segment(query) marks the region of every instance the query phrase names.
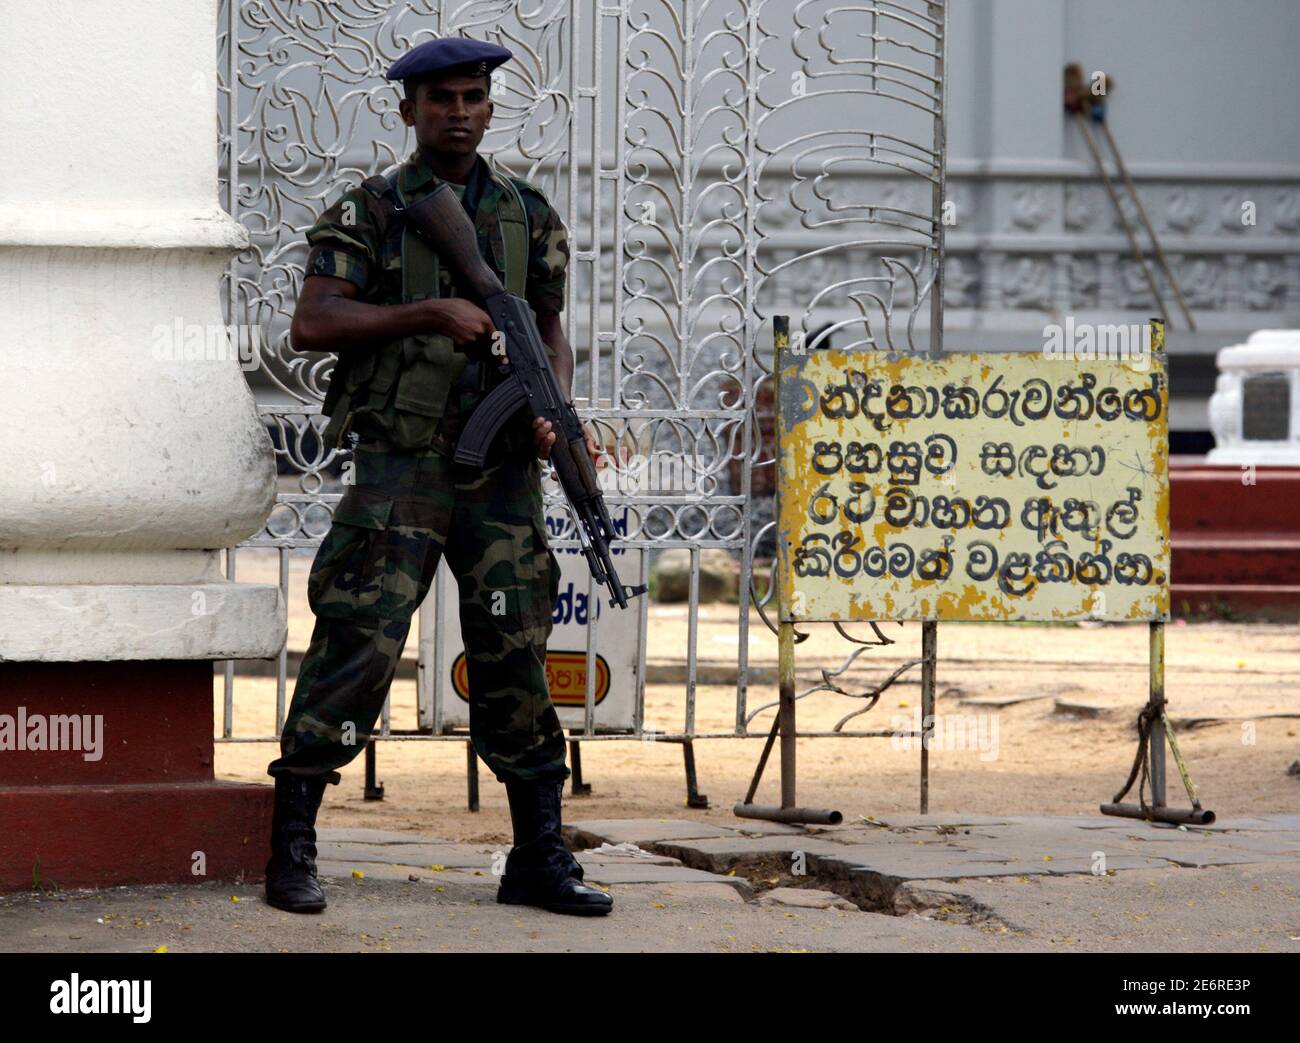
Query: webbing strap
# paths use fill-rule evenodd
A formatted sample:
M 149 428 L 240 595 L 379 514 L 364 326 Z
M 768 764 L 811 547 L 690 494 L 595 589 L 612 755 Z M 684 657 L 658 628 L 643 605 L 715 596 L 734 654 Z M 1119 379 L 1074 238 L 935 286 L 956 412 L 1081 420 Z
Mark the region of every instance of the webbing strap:
M 525 296 L 529 248 L 529 233 L 527 211 L 518 188 L 510 176 L 503 176 L 498 179 L 504 182 L 509 191 L 502 201 L 505 205 L 500 208 L 498 219 L 504 247 L 505 281 L 507 290 L 517 296 Z

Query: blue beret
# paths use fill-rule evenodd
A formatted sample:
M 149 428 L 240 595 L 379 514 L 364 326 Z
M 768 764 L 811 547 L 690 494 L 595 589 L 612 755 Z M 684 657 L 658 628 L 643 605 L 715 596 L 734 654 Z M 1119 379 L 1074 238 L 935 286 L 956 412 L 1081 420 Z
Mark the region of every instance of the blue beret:
M 497 45 L 459 37 L 449 37 L 430 40 L 411 49 L 390 67 L 385 78 L 389 80 L 403 80 L 456 71 L 468 75 L 486 75 L 513 56 L 511 50 Z

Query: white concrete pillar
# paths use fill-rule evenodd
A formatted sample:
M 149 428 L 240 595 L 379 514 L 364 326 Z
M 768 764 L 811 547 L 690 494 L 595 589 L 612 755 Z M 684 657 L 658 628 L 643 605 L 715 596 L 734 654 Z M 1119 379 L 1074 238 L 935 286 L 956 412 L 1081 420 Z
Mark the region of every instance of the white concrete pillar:
M 275 585 L 229 584 L 219 572 L 219 552 L 258 531 L 273 506 L 276 489 L 272 450 L 237 357 L 223 337 L 213 359 L 169 358 L 159 328 L 220 328 L 219 277 L 230 256 L 248 243 L 245 231 L 217 205 L 215 0 L 13 0 L 0 6 L 0 660 L 106 660 L 260 658 L 275 656 L 285 640 L 284 604 Z

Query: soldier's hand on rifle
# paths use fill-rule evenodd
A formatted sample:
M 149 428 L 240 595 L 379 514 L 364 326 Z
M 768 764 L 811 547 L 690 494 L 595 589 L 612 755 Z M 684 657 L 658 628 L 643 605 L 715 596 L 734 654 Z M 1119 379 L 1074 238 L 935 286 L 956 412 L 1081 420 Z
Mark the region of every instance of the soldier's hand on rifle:
M 471 301 L 461 298 L 443 298 L 427 302 L 436 308 L 432 324 L 435 331 L 451 338 L 460 350 L 486 340 L 496 329 L 488 313 Z
M 533 421 L 533 431 L 536 450 L 538 458 L 544 460 L 548 459 L 556 438 L 551 422 L 541 417 L 535 417 Z M 587 451 L 594 463 L 598 463 L 602 453 L 601 448 L 590 431 L 584 427 L 583 431 Z

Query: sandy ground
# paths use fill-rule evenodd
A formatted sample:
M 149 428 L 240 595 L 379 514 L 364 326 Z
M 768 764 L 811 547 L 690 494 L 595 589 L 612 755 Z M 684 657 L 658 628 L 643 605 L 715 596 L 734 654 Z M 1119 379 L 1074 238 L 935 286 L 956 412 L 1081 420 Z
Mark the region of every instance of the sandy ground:
M 1144 626 L 1052 627 L 1035 625 L 945 624 L 939 628 L 938 714 L 948 719 L 953 746 L 931 751 L 931 810 L 991 814 L 1091 814 L 1123 784 L 1135 752 L 1133 721 L 1146 696 L 1148 632 Z M 1287 767 L 1300 758 L 1300 719 L 1267 719 L 1264 714 L 1300 714 L 1300 631 L 1286 625 L 1195 623 L 1167 627 L 1167 693 L 1173 718 L 1227 718 L 1178 735 L 1205 806 L 1226 818 L 1300 810 L 1300 777 L 1288 776 Z M 481 812 L 467 812 L 464 742 L 412 740 L 382 743 L 377 761 L 386 799 L 368 802 L 362 798 L 363 757 L 344 768 L 344 782 L 328 794 L 320 825 L 422 831 L 455 841 L 497 843 L 510 839 L 504 789 L 482 770 Z M 756 738 L 696 741 L 699 788 L 711 801 L 708 810 L 687 809 L 681 746 L 642 740 L 588 742 L 581 753 L 590 795 L 566 798 L 568 818 L 688 817 L 735 824 L 731 806 L 744 795 L 772 716 L 765 710 L 749 725 Z M 919 752 L 892 738 L 814 738 L 798 742 L 800 804 L 838 808 L 846 817 L 917 811 Z M 841 687 L 861 692 L 919 651 L 919 625 L 885 627 L 896 644 L 863 652 Z M 739 638 L 737 606 L 708 604 L 700 609 L 697 638 L 701 665 L 735 665 Z M 235 737 L 274 734 L 275 679 L 240 677 L 235 680 Z M 910 729 L 919 704 L 919 672 L 914 669 L 850 726 L 863 731 Z M 689 623 L 684 605 L 651 605 L 647 657 L 651 664 L 682 662 Z M 837 666 L 854 646 L 823 623 L 797 649 L 800 691 L 818 682 L 821 668 Z M 233 779 L 263 782 L 273 743 L 219 743 L 217 774 Z M 733 731 L 736 719 L 736 685 L 700 685 L 696 691 L 696 731 Z M 680 732 L 686 716 L 685 684 L 651 684 L 646 691 L 646 723 L 662 732 Z M 799 702 L 800 730 L 825 730 L 864 704 L 863 700 L 820 691 Z M 312 624 L 304 594 L 309 555 L 291 560 L 290 648 L 305 648 Z M 772 671 L 776 663 L 776 639 L 751 612 L 750 669 Z M 399 680 L 391 693 L 393 727 L 414 726 L 415 683 Z M 275 581 L 276 558 L 240 552 L 238 579 Z M 1104 716 L 1088 720 L 1056 711 L 1056 699 L 1098 704 Z M 775 682 L 762 679 L 747 689 L 749 713 L 776 698 Z M 759 791 L 758 802 L 780 803 L 775 757 Z M 1035 698 L 1000 708 L 970 702 L 1009 695 Z M 1187 803 L 1171 760 L 1169 771 L 1170 803 Z M 213 690 L 219 723 L 225 682 L 217 676 Z

